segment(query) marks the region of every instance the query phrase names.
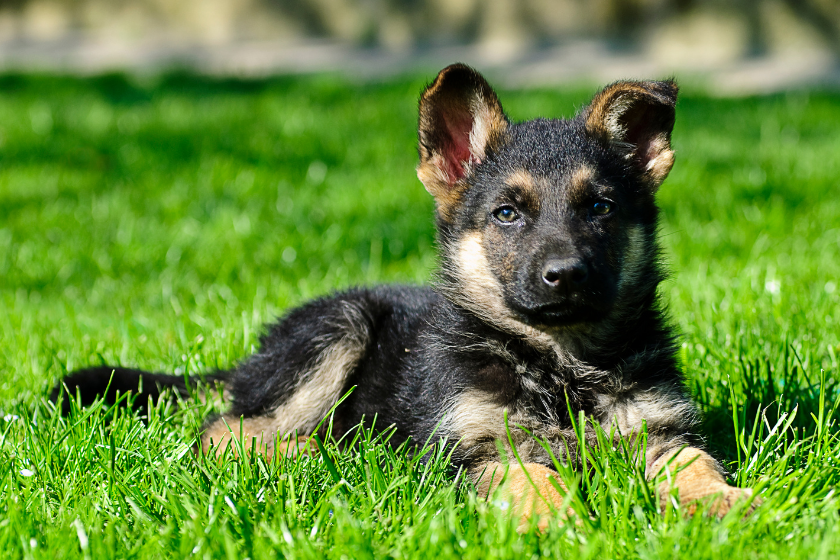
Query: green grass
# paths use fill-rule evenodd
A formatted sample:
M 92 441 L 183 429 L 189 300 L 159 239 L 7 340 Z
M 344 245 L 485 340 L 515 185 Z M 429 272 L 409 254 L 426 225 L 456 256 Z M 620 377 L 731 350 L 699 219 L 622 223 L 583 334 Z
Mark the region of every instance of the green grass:
M 359 452 L 341 453 L 329 443 L 327 457 L 268 463 L 259 458 L 211 462 L 191 452 L 200 421 L 214 407 L 196 402 L 152 407 L 148 426 L 127 412 L 96 406 L 62 419 L 43 401 L 48 388 L 68 370 L 89 364 L 116 363 L 179 373 L 228 367 L 252 351 L 263 323 L 306 298 L 351 285 L 378 282 L 425 282 L 435 264 L 431 200 L 414 176 L 416 99 L 426 77 L 359 85 L 328 77 L 228 81 L 173 74 L 139 81 L 115 75 L 86 78 L 27 75 L 0 75 L 0 504 L 0 548 L 8 558 L 121 557 L 538 558 L 836 558 L 840 553 L 840 503 L 834 490 L 840 476 L 840 444 L 836 420 L 840 343 L 840 102 L 838 93 L 802 92 L 748 99 L 715 99 L 687 91 L 680 101 L 674 140 L 679 160 L 659 196 L 663 212 L 662 232 L 672 276 L 661 289 L 684 340 L 681 356 L 691 389 L 705 413 L 708 444 L 726 461 L 735 482 L 760 489 L 765 502 L 750 519 L 685 519 L 676 511 L 659 514 L 629 449 L 599 448 L 587 476 L 564 473 L 580 523 L 519 535 L 500 501 L 483 502 L 446 469 L 446 455 L 431 448 L 424 463 L 368 432 L 356 433 Z M 592 91 L 501 91 L 502 100 L 513 118 L 569 115 Z

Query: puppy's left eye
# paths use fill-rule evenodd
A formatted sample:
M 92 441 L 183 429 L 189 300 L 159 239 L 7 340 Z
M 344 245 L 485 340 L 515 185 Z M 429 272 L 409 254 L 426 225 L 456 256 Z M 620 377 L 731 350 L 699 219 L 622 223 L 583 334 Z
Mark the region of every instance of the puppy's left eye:
M 596 215 L 606 215 L 611 213 L 615 210 L 615 206 L 613 203 L 606 201 L 597 201 L 592 206 L 592 213 Z

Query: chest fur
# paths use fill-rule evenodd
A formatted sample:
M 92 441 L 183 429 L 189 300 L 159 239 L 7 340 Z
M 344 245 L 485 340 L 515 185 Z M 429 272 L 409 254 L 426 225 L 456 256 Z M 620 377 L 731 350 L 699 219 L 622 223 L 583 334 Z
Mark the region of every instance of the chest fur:
M 482 367 L 472 369 L 470 382 L 444 405 L 442 431 L 453 441 L 459 442 L 454 455 L 457 462 L 470 466 L 507 458 L 512 461 L 514 447 L 522 461 L 552 466 L 551 454 L 561 461 L 576 460 L 579 444 L 572 419 L 583 413 L 589 421 L 582 435 L 591 445 L 596 440 L 591 424 L 596 423 L 609 433 L 614 426 L 622 436 L 633 438 L 646 425 L 649 434 L 689 430 L 696 422 L 695 409 L 678 384 L 641 384 L 624 379 L 619 372 L 598 370 L 579 362 L 563 361 L 564 357 L 527 356 L 517 355 L 500 345 Z

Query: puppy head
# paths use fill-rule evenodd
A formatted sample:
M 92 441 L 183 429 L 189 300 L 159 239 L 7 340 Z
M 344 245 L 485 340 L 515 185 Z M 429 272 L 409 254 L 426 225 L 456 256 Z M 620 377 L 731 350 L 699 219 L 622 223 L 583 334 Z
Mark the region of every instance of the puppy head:
M 417 175 L 436 199 L 441 250 L 440 288 L 449 299 L 503 330 L 555 332 L 563 329 L 587 327 L 616 316 L 616 312 L 633 313 L 632 307 L 653 294 L 659 279 L 655 233 L 657 211 L 653 196 L 674 163 L 670 143 L 677 89 L 673 82 L 617 82 L 597 93 L 590 104 L 571 120 L 538 119 L 512 124 L 505 115 L 494 91 L 476 71 L 459 64 L 444 69 L 425 91 L 420 102 L 420 162 Z

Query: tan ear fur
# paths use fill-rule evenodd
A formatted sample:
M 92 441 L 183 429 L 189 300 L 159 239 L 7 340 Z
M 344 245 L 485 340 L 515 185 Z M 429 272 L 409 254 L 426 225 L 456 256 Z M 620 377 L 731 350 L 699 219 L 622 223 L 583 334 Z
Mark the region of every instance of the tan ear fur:
M 664 180 L 673 166 L 674 154 L 669 143 L 675 117 L 675 109 L 678 87 L 674 81 L 650 82 L 622 81 L 609 85 L 596 95 L 582 114 L 586 129 L 590 134 L 604 139 L 626 154 L 640 172 L 644 181 L 655 191 Z
M 479 73 L 464 64 L 454 64 L 442 70 L 431 85 L 427 87 L 420 99 L 418 132 L 420 160 L 417 170 L 418 177 L 427 189 L 435 198 L 440 216 L 447 219 L 456 206 L 467 186 L 465 180 L 473 168 L 483 161 L 489 149 L 502 141 L 509 122 L 494 91 Z

